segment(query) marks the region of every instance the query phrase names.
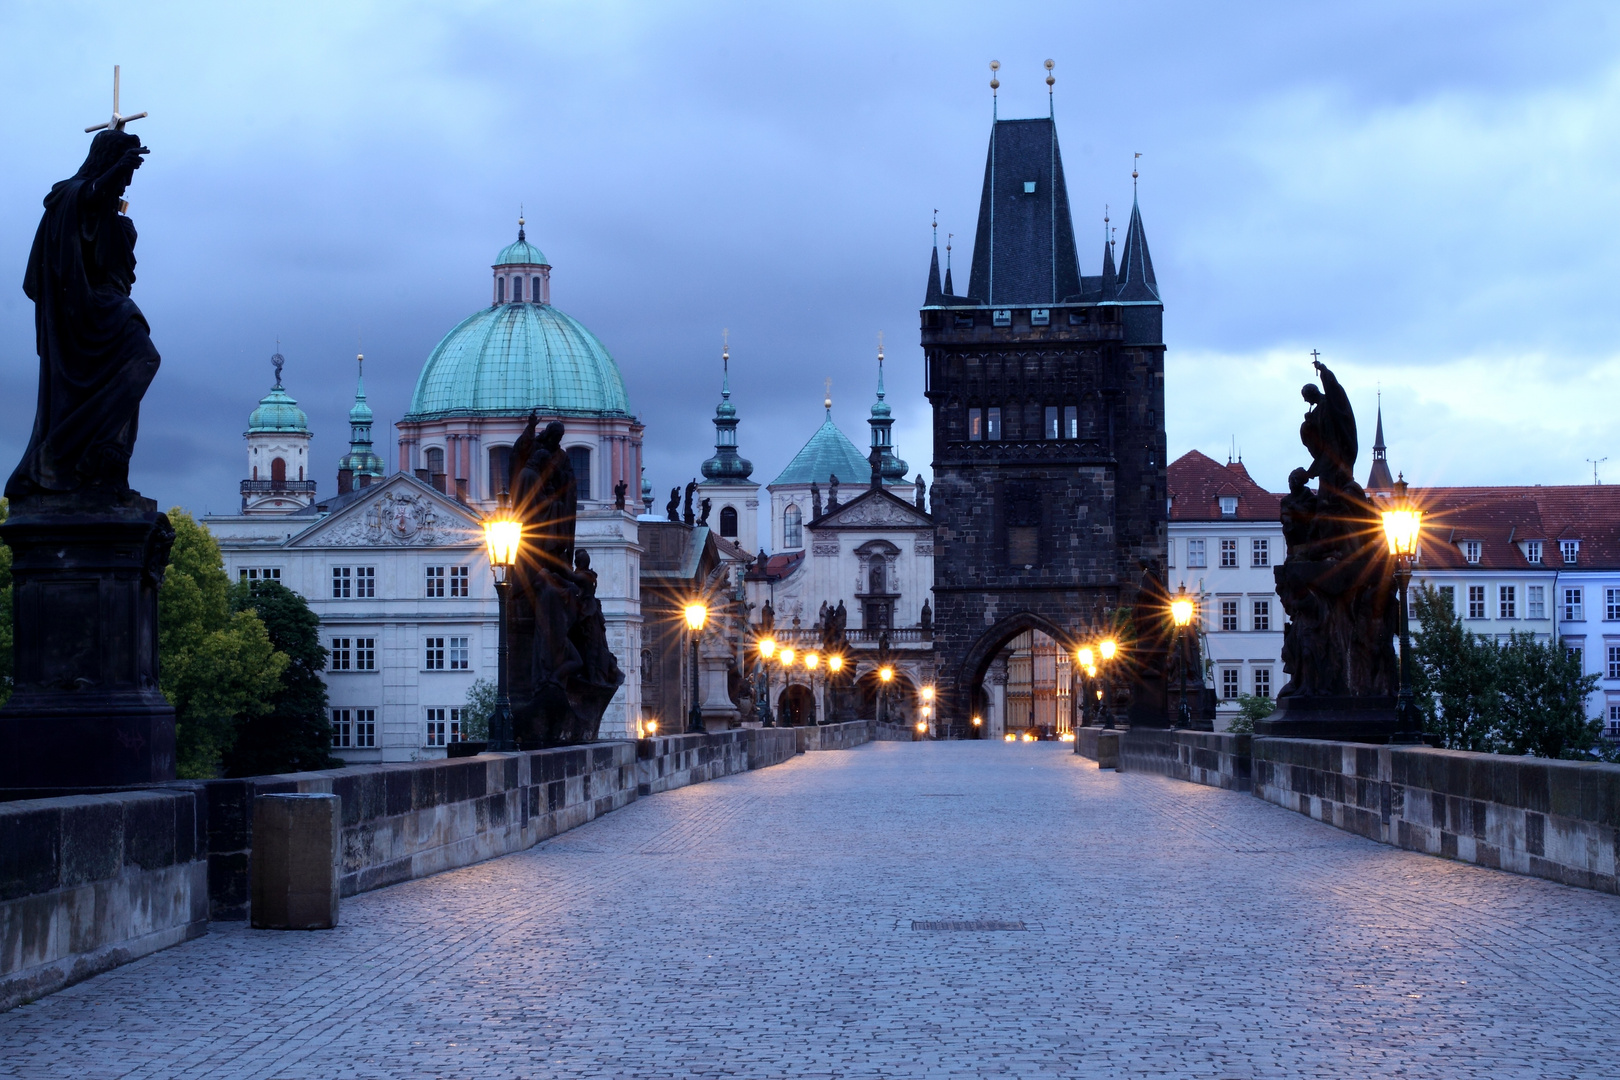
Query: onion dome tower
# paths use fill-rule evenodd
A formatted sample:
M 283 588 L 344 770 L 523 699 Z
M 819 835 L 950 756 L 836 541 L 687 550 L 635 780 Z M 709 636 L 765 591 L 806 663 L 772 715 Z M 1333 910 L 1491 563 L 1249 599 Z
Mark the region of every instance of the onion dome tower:
M 729 342 L 722 344 L 722 391 L 713 422 L 716 430 L 715 454 L 700 466 L 704 480 L 698 489 L 701 497 L 711 500 L 709 524 L 723 538 L 737 543 L 747 552 L 752 552 L 757 538 L 758 496 L 759 483 L 751 481 L 752 463 L 737 453 L 737 409 L 730 401 L 729 376 Z
M 881 456 L 880 476 L 883 484 L 897 484 L 905 481 L 909 465 L 895 453 L 892 437 L 892 418 L 890 406 L 886 403 L 883 376 L 884 351 L 880 340 L 878 351 L 878 379 L 876 399 L 870 410 L 868 422 L 871 428 L 871 452 Z
M 383 477 L 385 468 L 382 460 L 373 450 L 371 430 L 374 417 L 366 399 L 363 383 L 363 353 L 356 356 L 358 369 L 355 401 L 349 412 L 351 437 L 349 453 L 340 459 L 338 474 L 339 493 L 344 494 L 357 487 L 365 487 Z
M 310 435 L 306 415 L 282 385 L 283 356 L 278 351 L 271 359 L 275 374 L 274 386 L 253 411 L 245 437 L 248 448 L 248 478 L 241 483 L 242 510 L 243 514 L 267 514 L 290 513 L 310 505 L 315 499 L 316 482 L 307 478 Z

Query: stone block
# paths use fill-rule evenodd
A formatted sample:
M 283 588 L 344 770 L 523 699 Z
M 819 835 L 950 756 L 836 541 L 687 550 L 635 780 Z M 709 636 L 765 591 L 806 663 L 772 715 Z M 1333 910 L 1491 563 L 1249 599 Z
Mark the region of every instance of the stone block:
M 1118 732 L 1112 731 L 1099 732 L 1097 739 L 1097 760 L 1099 769 L 1118 769 L 1120 757 L 1119 751 L 1120 745 L 1120 736 Z
M 274 794 L 255 798 L 251 877 L 251 921 L 256 929 L 328 929 L 337 925 L 339 902 L 339 840 L 341 820 L 341 801 L 337 796 L 324 794 Z

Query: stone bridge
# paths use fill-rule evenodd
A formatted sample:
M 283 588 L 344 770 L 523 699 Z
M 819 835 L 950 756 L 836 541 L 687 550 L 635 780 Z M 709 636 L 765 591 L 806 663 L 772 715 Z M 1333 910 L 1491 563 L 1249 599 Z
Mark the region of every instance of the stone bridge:
M 1471 755 L 1156 733 L 1086 738 L 1080 747 L 1124 767 L 1108 770 L 1064 744 L 871 742 L 870 726 L 798 750 L 792 738 L 718 745 L 714 736 L 573 750 L 573 761 L 532 755 L 396 768 L 415 783 L 347 771 L 262 781 L 348 791 L 343 832 L 347 895 L 335 930 L 278 933 L 207 915 L 237 856 L 216 847 L 221 822 L 196 826 L 195 850 L 163 859 L 151 797 L 97 797 L 104 834 L 119 820 L 120 866 L 71 841 L 77 808 L 18 802 L 0 808 L 0 882 L 7 970 L 15 980 L 22 907 L 152 875 L 196 881 L 205 933 L 117 966 L 79 950 L 105 971 L 0 1013 L 0 1076 L 288 1078 L 802 1076 L 1532 1077 L 1613 1075 L 1620 1018 L 1620 897 L 1613 896 L 1613 768 L 1488 758 L 1476 777 Z M 58 821 L 54 888 L 22 894 L 19 873 L 36 871 L 17 842 L 53 811 Z M 433 782 L 451 765 L 475 771 L 440 789 Z M 61 915 L 64 946 L 89 925 Z M 384 868 L 363 881 L 356 859 Z

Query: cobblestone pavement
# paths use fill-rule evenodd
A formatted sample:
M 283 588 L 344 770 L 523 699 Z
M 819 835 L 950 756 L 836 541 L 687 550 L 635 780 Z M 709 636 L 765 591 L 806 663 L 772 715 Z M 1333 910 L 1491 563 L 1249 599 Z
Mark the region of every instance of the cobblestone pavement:
M 1386 848 L 1244 796 L 1145 775 L 1102 772 L 1058 744 L 885 744 L 802 756 L 775 768 L 651 797 L 527 852 L 344 901 L 337 931 L 278 934 L 218 923 L 210 934 L 0 1016 L 0 1076 L 348 1078 L 401 1077 L 1384 1077 L 1611 1077 L 1620 1075 L 1620 899 Z M 1026 931 L 913 930 L 913 920 L 1022 920 Z

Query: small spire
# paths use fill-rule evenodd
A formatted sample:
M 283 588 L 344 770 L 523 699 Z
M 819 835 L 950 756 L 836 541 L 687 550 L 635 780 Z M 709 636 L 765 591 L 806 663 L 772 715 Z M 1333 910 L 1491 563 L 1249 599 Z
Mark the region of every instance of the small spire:
M 877 397 L 880 402 L 885 396 L 883 373 L 884 362 L 883 331 L 878 331 L 878 350 L 877 354 L 878 366 L 878 376 Z
M 1141 152 L 1134 152 L 1133 157 L 1133 169 L 1132 174 L 1133 184 L 1133 202 L 1135 198 L 1139 173 L 1137 166 L 1137 162 L 1142 155 Z
M 954 295 L 951 272 L 951 261 L 952 243 L 954 234 L 948 232 L 947 236 L 946 257 L 946 266 L 943 290 L 946 295 Z
M 991 60 L 989 65 L 992 75 L 989 85 L 992 90 L 993 104 L 993 120 L 997 119 L 998 115 L 998 91 L 1000 83 L 996 73 L 998 72 L 1001 65 L 998 60 Z
M 1049 119 L 1055 118 L 1055 113 L 1053 101 L 1053 87 L 1055 83 L 1055 77 L 1052 72 L 1055 64 L 1051 58 L 1044 61 L 1044 66 L 1047 72 L 1045 82 L 1048 87 L 1049 101 Z
M 723 349 L 722 353 L 723 371 L 723 377 L 722 396 L 724 400 L 729 400 L 729 328 L 723 328 Z
M 938 224 L 937 219 L 938 209 L 934 207 L 932 223 L 933 241 L 933 245 L 937 250 L 937 232 Z
M 526 240 L 525 232 L 524 228 L 525 224 L 525 217 L 522 203 L 520 203 L 520 215 L 518 221 L 519 227 L 518 240 L 521 242 Z
M 830 419 L 831 399 L 830 389 L 832 380 L 829 376 L 825 381 L 825 391 L 824 408 L 826 409 L 828 419 Z

